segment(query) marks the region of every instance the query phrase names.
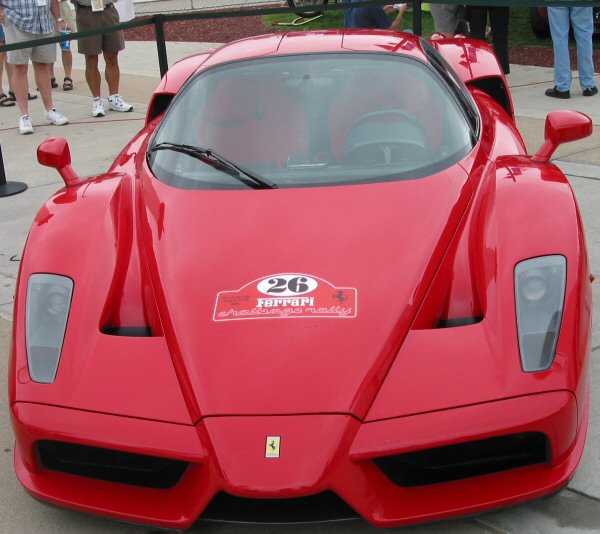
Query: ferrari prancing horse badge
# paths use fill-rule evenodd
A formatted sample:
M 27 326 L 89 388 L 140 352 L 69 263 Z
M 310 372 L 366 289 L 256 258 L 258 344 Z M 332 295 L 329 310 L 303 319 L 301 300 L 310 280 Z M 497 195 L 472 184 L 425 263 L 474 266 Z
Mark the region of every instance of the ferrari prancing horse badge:
M 280 436 L 267 436 L 266 441 L 266 445 L 265 458 L 280 458 L 280 444 L 281 440 Z

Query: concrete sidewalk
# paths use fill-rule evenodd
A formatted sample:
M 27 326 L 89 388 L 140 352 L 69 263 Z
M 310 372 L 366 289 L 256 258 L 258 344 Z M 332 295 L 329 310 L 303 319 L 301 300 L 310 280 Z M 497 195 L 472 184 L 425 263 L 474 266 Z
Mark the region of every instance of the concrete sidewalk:
M 74 91 L 63 92 L 60 88 L 54 91 L 55 106 L 72 120 L 69 125 L 61 127 L 43 125 L 41 99 L 31 102 L 30 109 L 35 129 L 34 135 L 22 136 L 17 132 L 18 114 L 16 107 L 0 109 L 0 136 L 7 180 L 25 182 L 30 186 L 24 193 L 0 199 L 0 383 L 6 383 L 9 336 L 14 287 L 22 250 L 32 221 L 43 202 L 64 184 L 57 172 L 39 165 L 35 155 L 37 146 L 47 137 L 62 136 L 68 139 L 71 147 L 74 169 L 84 177 L 104 172 L 127 141 L 143 126 L 148 99 L 160 80 L 155 42 L 128 42 L 126 50 L 120 55 L 122 78 L 121 93 L 136 106 L 133 112 L 123 114 L 108 112 L 106 117 L 98 119 L 91 118 L 91 98 L 84 78 L 82 57 L 75 52 Z M 568 488 L 552 498 L 471 519 L 464 519 L 421 527 L 402 529 L 403 534 L 425 534 L 438 532 L 475 534 L 492 533 L 565 533 L 600 532 L 600 352 L 600 327 L 596 324 L 593 331 L 592 371 L 593 392 L 590 431 L 582 465 Z M 5 392 L 0 411 L 0 449 L 3 460 L 0 465 L 0 533 L 20 534 L 44 532 L 87 533 L 113 532 L 142 534 L 153 530 L 147 527 L 123 525 L 104 519 L 48 507 L 26 496 L 14 476 L 12 462 L 13 439 L 8 420 Z M 543 96 L 544 89 L 553 86 L 551 69 L 513 65 L 509 79 L 520 126 L 530 152 L 535 152 L 543 142 L 544 120 L 548 112 L 557 109 L 576 109 L 591 116 L 595 125 L 600 125 L 600 96 L 584 98 L 574 80 L 571 100 L 556 100 Z M 555 161 L 568 175 L 578 198 L 587 233 L 592 272 L 600 275 L 600 128 L 591 137 L 579 142 L 561 146 L 555 155 Z M 363 521 L 342 524 L 277 527 L 278 532 L 303 533 L 365 532 L 374 530 Z M 167 46 L 169 63 L 219 45 L 169 42 Z M 200 530 L 207 533 L 272 532 L 274 527 L 206 524 Z M 594 284 L 595 313 L 598 318 L 600 298 L 600 281 Z M 86 222 L 82 221 L 73 231 L 86 232 Z M 62 81 L 62 70 L 56 67 L 56 78 Z

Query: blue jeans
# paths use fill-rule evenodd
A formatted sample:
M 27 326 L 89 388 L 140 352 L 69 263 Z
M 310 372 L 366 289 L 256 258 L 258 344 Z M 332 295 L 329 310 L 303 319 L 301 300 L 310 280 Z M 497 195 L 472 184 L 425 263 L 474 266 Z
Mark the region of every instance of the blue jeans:
M 593 33 L 593 7 L 548 7 L 548 13 L 554 52 L 554 80 L 558 91 L 566 91 L 570 89 L 572 78 L 569 51 L 569 28 L 572 23 L 577 47 L 577 66 L 580 84 L 583 89 L 595 87 L 594 74 L 592 37 Z

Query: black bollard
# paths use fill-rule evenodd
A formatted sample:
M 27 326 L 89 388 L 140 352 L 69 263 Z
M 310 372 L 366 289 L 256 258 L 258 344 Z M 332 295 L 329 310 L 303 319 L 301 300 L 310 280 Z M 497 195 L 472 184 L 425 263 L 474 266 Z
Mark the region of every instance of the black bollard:
M 28 186 L 24 183 L 20 182 L 7 182 L 5 172 L 3 159 L 2 155 L 1 144 L 0 146 L 0 197 L 4 197 L 14 195 L 22 192 L 26 190 Z
M 421 0 L 413 0 L 413 31 L 415 35 L 422 35 L 422 9 Z

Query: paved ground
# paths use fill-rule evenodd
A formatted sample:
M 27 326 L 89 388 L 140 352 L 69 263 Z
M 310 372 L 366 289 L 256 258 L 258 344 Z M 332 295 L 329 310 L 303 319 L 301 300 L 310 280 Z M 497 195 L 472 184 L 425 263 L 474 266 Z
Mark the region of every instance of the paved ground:
M 71 124 L 63 127 L 41 126 L 42 108 L 39 99 L 30 104 L 36 132 L 29 136 L 20 136 L 16 128 L 19 113 L 14 109 L 0 109 L 0 138 L 8 181 L 25 181 L 30 189 L 19 195 L 0 199 L 0 383 L 5 385 L 13 291 L 21 253 L 30 224 L 43 201 L 63 184 L 56 171 L 39 166 L 35 158 L 36 146 L 46 138 L 59 135 L 68 139 L 72 149 L 74 169 L 84 177 L 105 171 L 123 145 L 142 127 L 148 98 L 159 80 L 155 43 L 130 42 L 122 56 L 122 93 L 135 104 L 135 112 L 124 114 L 108 113 L 107 117 L 95 120 L 90 117 L 91 102 L 83 76 L 81 59 L 75 54 L 75 90 L 69 93 L 55 90 L 55 105 L 71 119 Z M 452 534 L 515 533 L 569 534 L 600 531 L 600 330 L 597 321 L 593 333 L 592 375 L 593 391 L 591 423 L 587 446 L 582 465 L 568 488 L 555 496 L 518 507 L 478 517 L 401 530 L 406 534 L 427 534 L 441 532 Z M 8 420 L 6 393 L 0 393 L 0 479 L 0 534 L 61 533 L 157 533 L 156 529 L 128 525 L 46 506 L 27 496 L 14 477 L 12 464 L 13 438 Z M 592 116 L 595 125 L 600 125 L 600 97 L 584 98 L 575 90 L 570 101 L 557 101 L 543 97 L 543 90 L 552 85 L 552 73 L 549 69 L 515 66 L 509 80 L 512 87 L 519 123 L 531 152 L 536 151 L 543 139 L 544 116 L 551 110 L 568 108 L 581 110 Z M 592 137 L 581 142 L 562 146 L 556 154 L 556 162 L 568 175 L 578 198 L 587 232 L 592 271 L 600 275 L 600 129 Z M 208 524 L 198 525 L 193 531 L 209 533 L 268 533 L 276 531 L 297 534 L 352 533 L 376 531 L 362 521 L 348 523 L 302 526 L 273 527 Z M 168 43 L 169 62 L 211 46 L 198 43 Z M 594 285 L 595 311 L 597 318 L 600 300 L 600 280 Z M 85 220 L 72 231 L 86 232 Z
M 152 0 L 144 2 L 143 0 L 134 0 L 136 15 L 141 15 L 159 13 L 166 13 L 184 11 L 206 10 L 235 8 L 250 8 L 254 6 L 262 6 L 271 4 L 288 6 L 286 0 Z

